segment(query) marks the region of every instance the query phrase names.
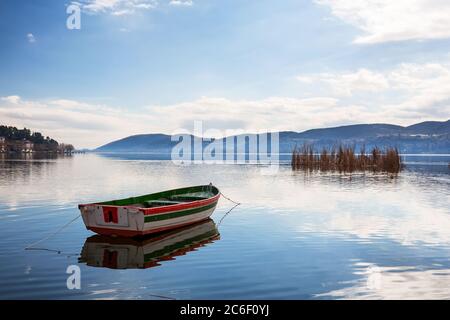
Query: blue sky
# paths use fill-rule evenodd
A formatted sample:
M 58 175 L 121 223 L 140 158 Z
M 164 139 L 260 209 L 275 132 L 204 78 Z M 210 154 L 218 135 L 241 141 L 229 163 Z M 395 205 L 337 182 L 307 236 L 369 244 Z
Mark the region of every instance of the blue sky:
M 19 1 L 3 0 L 0 4 L 0 122 L 12 125 L 29 127 L 80 147 L 93 147 L 130 134 L 156 132 L 171 133 L 180 128 L 192 129 L 193 121 L 204 121 L 204 127 L 218 130 L 239 129 L 247 131 L 286 130 L 300 131 L 311 128 L 355 123 L 386 122 L 406 125 L 425 120 L 447 120 L 450 116 L 450 4 L 439 0 L 402 0 L 394 2 L 385 0 L 232 1 L 198 0 L 187 1 L 157 0 L 85 0 L 77 2 L 81 9 L 81 30 L 66 29 L 66 8 L 70 1 L 50 0 Z

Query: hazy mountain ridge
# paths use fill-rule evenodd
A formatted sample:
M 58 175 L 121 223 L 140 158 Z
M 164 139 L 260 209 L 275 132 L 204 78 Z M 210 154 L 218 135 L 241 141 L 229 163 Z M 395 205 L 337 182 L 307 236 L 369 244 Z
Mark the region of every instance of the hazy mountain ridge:
M 301 132 L 285 131 L 279 132 L 280 152 L 290 152 L 297 146 L 307 143 L 312 143 L 318 149 L 327 146 L 341 144 L 350 144 L 355 145 L 357 149 L 364 144 L 368 148 L 375 146 L 395 146 L 403 153 L 450 153 L 450 120 L 445 121 L 428 121 L 404 127 L 390 124 L 360 124 L 318 129 L 313 129 Z M 124 138 L 104 145 L 96 149 L 97 152 L 144 152 L 169 153 L 179 141 L 171 141 L 171 136 L 164 134 L 141 134 Z M 210 142 L 203 142 L 204 146 Z

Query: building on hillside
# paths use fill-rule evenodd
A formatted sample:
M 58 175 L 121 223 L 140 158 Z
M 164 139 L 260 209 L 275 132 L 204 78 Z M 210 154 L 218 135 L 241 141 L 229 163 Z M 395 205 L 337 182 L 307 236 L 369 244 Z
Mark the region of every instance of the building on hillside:
M 22 152 L 29 153 L 33 152 L 33 148 L 34 144 L 31 141 L 27 140 L 24 139 L 22 142 Z
M 10 152 L 21 153 L 32 153 L 33 151 L 34 144 L 31 142 L 25 139 L 21 140 L 12 140 L 6 141 L 5 146 L 6 144 L 6 151 Z

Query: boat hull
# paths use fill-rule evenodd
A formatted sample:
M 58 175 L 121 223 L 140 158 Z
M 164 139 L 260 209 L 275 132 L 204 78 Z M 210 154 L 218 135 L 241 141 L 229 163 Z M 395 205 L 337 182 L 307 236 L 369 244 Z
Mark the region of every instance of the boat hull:
M 215 209 L 220 196 L 218 189 L 210 198 L 194 201 L 152 208 L 141 208 L 131 205 L 118 206 L 107 203 L 89 204 L 79 206 L 83 220 L 87 229 L 102 235 L 130 237 L 143 236 L 148 234 L 160 232 L 189 225 L 207 219 L 211 216 Z

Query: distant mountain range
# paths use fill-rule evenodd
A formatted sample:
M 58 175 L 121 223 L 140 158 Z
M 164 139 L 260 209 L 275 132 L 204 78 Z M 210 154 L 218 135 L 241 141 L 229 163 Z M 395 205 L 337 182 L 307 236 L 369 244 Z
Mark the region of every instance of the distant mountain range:
M 283 153 L 290 153 L 296 146 L 300 146 L 306 143 L 313 144 L 315 148 L 319 148 L 342 144 L 355 146 L 357 150 L 363 145 L 368 149 L 374 146 L 384 147 L 389 146 L 397 147 L 401 153 L 450 153 L 450 120 L 442 121 L 431 121 L 423 122 L 406 127 L 388 124 L 361 124 L 309 130 L 302 132 L 285 131 L 279 132 L 279 151 Z M 127 137 L 104 145 L 93 151 L 100 152 L 151 152 L 168 154 L 178 142 L 173 142 L 170 135 L 162 134 L 142 134 Z M 204 146 L 211 142 L 203 142 Z M 255 134 L 248 134 L 249 137 Z

